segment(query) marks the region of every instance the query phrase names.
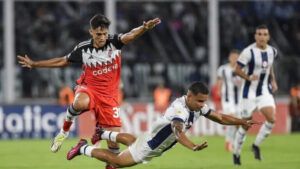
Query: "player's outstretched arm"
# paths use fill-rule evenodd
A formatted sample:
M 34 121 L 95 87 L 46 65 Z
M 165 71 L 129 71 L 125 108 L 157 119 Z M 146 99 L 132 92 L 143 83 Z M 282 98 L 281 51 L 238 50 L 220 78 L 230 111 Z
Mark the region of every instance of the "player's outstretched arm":
M 39 61 L 35 61 L 31 60 L 26 54 L 24 57 L 19 55 L 17 56 L 19 60 L 18 62 L 22 65 L 22 67 L 32 68 L 41 67 L 55 68 L 56 67 L 62 67 L 70 65 L 71 63 L 67 61 L 66 57 L 62 57 L 46 60 Z
M 211 120 L 224 125 L 243 125 L 248 128 L 255 124 L 262 124 L 262 122 L 260 122 L 252 120 L 248 120 L 236 118 L 229 115 L 218 113 L 214 111 L 210 111 L 212 112 L 207 116 L 206 117 Z
M 203 149 L 207 147 L 207 142 L 204 142 L 200 144 L 196 145 L 186 136 L 184 132 L 182 132 L 183 127 L 183 123 L 179 121 L 175 120 L 172 123 L 172 129 L 175 135 L 178 142 L 189 149 L 193 150 L 194 151 L 198 151 Z
M 121 37 L 121 41 L 126 45 L 130 43 L 135 40 L 145 32 L 152 29 L 153 28 L 157 25 L 161 23 L 161 20 L 159 18 L 155 18 L 155 19 L 150 20 L 146 22 L 144 20 L 143 25 L 140 26 L 131 30 L 130 32 L 126 33 Z

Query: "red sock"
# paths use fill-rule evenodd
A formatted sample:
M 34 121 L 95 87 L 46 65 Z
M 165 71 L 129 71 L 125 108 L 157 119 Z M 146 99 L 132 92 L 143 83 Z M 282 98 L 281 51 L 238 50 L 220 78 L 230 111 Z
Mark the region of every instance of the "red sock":
M 62 128 L 64 132 L 68 132 L 70 129 L 73 122 L 72 121 L 68 121 L 64 120 L 63 128 Z

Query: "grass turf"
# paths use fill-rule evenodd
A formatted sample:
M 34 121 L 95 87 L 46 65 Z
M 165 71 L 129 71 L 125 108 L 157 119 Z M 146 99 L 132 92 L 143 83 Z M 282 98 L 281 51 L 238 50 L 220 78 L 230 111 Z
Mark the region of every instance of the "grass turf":
M 199 143 L 203 141 L 208 141 L 208 148 L 198 152 L 194 152 L 185 148 L 179 144 L 164 154 L 163 156 L 152 159 L 149 163 L 136 165 L 136 166 L 130 168 L 137 169 L 236 169 L 300 169 L 300 133 L 296 134 L 286 135 L 271 135 L 261 146 L 263 161 L 260 162 L 254 159 L 253 154 L 250 149 L 251 145 L 256 137 L 252 135 L 248 136 L 243 148 L 241 156 L 242 167 L 233 166 L 232 161 L 232 154 L 224 150 L 224 138 L 219 136 L 192 138 L 193 141 Z M 0 169 L 104 169 L 105 164 L 98 160 L 82 156 L 77 157 L 71 161 L 66 161 L 66 154 L 70 147 L 75 145 L 79 139 L 68 139 L 64 142 L 63 146 L 59 152 L 55 153 L 50 152 L 50 146 L 51 140 L 45 139 L 40 140 L 0 140 Z

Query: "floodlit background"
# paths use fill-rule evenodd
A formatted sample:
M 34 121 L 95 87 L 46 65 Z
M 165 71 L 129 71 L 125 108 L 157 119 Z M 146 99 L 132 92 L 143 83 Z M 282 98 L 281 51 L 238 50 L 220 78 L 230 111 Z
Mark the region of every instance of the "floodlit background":
M 300 1 L 296 0 L 252 0 L 231 1 L 225 0 L 123 0 L 0 0 L 0 157 L 6 156 L 6 163 L 0 163 L 0 169 L 31 168 L 74 168 L 75 164 L 69 163 L 60 166 L 56 163 L 58 159 L 65 163 L 64 157 L 67 150 L 76 140 L 67 141 L 65 146 L 58 155 L 54 154 L 48 155 L 49 151 L 50 139 L 60 130 L 66 107 L 59 105 L 59 94 L 63 84 L 72 89 L 76 86 L 76 80 L 82 72 L 80 65 L 72 65 L 68 67 L 52 69 L 42 68 L 32 69 L 22 68 L 17 62 L 17 55 L 27 55 L 34 60 L 42 60 L 65 56 L 80 42 L 89 39 L 89 19 L 98 12 L 104 14 L 111 20 L 110 33 L 125 33 L 138 26 L 144 21 L 158 17 L 162 20 L 161 24 L 122 49 L 122 66 L 123 100 L 121 110 L 121 116 L 123 123 L 123 131 L 138 135 L 147 130 L 155 119 L 163 112 L 164 108 L 157 108 L 154 102 L 154 91 L 161 83 L 171 91 L 170 101 L 186 92 L 188 85 L 194 81 L 203 81 L 212 89 L 216 81 L 217 68 L 222 64 L 226 63 L 229 51 L 233 49 L 242 49 L 254 42 L 255 27 L 261 24 L 266 24 L 269 28 L 271 37 L 270 44 L 277 48 L 279 57 L 274 63 L 274 69 L 279 89 L 275 96 L 277 111 L 277 122 L 269 141 L 262 145 L 268 150 L 267 161 L 262 163 L 264 167 L 276 168 L 300 168 L 300 161 L 296 159 L 295 151 L 300 151 L 300 145 L 290 141 L 299 139 L 299 134 L 291 134 L 300 130 L 300 94 L 292 100 L 291 94 L 291 89 L 300 83 Z M 181 168 L 224 168 L 232 168 L 231 153 L 225 153 L 223 142 L 224 127 L 208 121 L 203 118 L 196 123 L 189 133 L 197 142 L 204 140 L 198 136 L 203 136 L 211 143 L 208 150 L 197 155 L 189 151 L 191 161 L 186 164 L 175 165 Z M 49 163 L 35 163 L 36 165 L 26 165 L 26 160 L 17 165 L 9 161 L 14 156 L 7 156 L 8 153 L 18 154 L 23 151 L 25 155 L 33 152 L 38 141 L 42 154 L 47 154 L 44 158 L 50 159 Z M 88 137 L 92 134 L 94 127 L 94 117 L 90 112 L 81 116 L 72 129 L 69 137 Z M 159 165 L 167 160 L 150 162 L 150 168 L 170 168 L 174 162 Z M 275 164 L 269 160 L 281 153 L 286 149 L 289 156 L 277 159 Z M 215 154 L 227 156 L 224 160 L 214 164 L 208 162 L 215 158 Z M 263 166 L 252 161 L 242 168 L 259 168 Z M 214 109 L 221 111 L 219 103 L 210 99 L 209 104 Z M 196 156 L 200 158 L 210 151 L 207 160 L 198 164 Z M 83 159 L 78 165 L 81 169 L 88 164 Z M 257 112 L 254 119 L 265 120 Z M 255 134 L 259 127 L 254 127 L 249 134 Z M 94 169 L 98 162 L 87 165 Z M 174 157 L 173 161 L 180 161 L 182 157 Z M 249 150 L 245 150 L 246 159 L 250 154 Z M 22 146 L 29 147 L 22 151 Z M 9 151 L 10 146 L 16 148 Z M 179 153 L 174 150 L 173 154 Z M 42 138 L 46 140 L 37 141 Z M 292 101 L 295 105 L 293 109 Z

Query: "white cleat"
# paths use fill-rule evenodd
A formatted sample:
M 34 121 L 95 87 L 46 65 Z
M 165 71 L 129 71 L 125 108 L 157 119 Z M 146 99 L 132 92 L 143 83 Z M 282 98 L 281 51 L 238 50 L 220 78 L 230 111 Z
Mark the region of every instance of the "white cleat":
M 57 152 L 61 147 L 64 140 L 68 137 L 68 133 L 65 134 L 60 132 L 53 140 L 51 144 L 51 151 L 53 152 Z

